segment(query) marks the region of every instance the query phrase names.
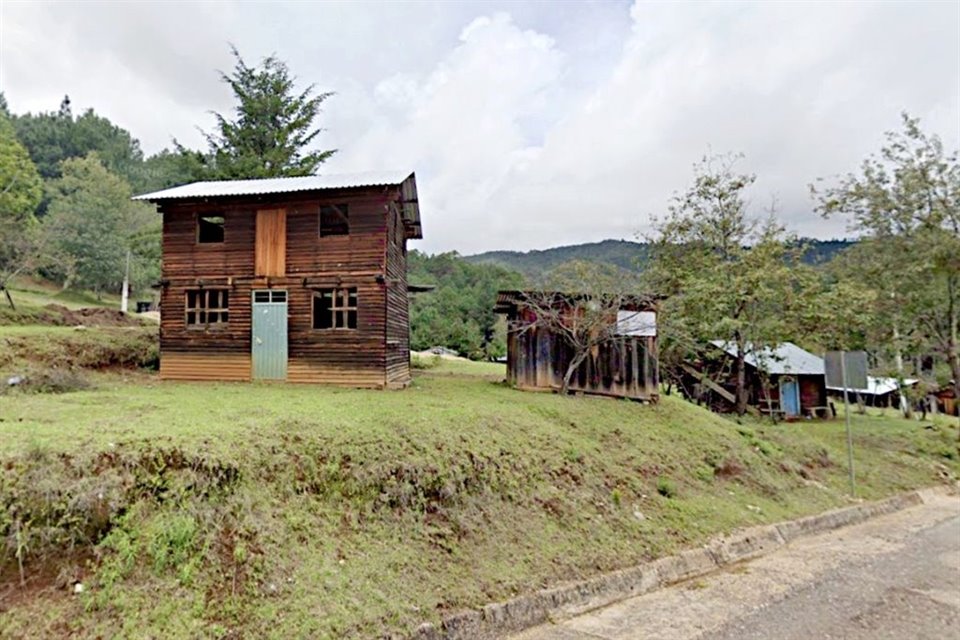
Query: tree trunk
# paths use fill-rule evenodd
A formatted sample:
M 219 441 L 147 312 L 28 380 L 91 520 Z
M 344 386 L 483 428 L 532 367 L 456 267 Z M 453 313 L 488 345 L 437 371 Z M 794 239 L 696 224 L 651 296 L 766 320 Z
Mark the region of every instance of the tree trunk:
M 950 297 L 948 317 L 949 326 L 948 341 L 948 357 L 952 375 L 955 406 L 960 405 L 960 347 L 958 333 L 958 326 L 960 320 L 956 303 L 956 292 L 953 286 L 954 280 L 948 279 L 948 293 Z M 960 443 L 960 407 L 957 411 L 958 427 L 958 443 Z
M 901 343 L 898 323 L 894 321 L 892 329 L 895 351 L 895 364 L 897 372 L 897 385 L 901 394 L 903 394 L 904 366 L 901 347 Z M 908 402 L 903 405 L 903 410 L 904 418 L 909 419 L 913 418 L 911 402 Z
M 949 346 L 949 357 L 951 372 L 953 380 L 953 389 L 955 401 L 954 405 L 957 409 L 958 443 L 960 443 L 960 345 L 958 345 L 958 339 L 956 322 L 954 324 L 951 330 L 951 338 Z
M 576 353 L 569 363 L 563 378 L 560 393 L 563 395 L 567 395 L 569 391 L 570 382 L 574 373 L 580 365 L 586 358 L 589 350 L 585 350 L 579 353 Z
M 15 305 L 11 295 L 8 289 L 4 286 L 2 289 L 9 304 L 10 308 L 14 311 L 16 311 Z
M 736 411 L 739 416 L 743 416 L 747 410 L 746 378 L 744 344 L 738 331 L 734 336 L 737 349 L 736 366 L 736 387 L 735 391 L 736 405 Z

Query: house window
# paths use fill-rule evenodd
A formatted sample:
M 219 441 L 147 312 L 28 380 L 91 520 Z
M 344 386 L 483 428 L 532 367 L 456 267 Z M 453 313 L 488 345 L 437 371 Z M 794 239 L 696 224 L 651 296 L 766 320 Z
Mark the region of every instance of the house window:
M 349 234 L 349 211 L 347 203 L 337 205 L 322 205 L 320 208 L 320 237 L 323 237 Z
M 224 243 L 224 217 L 213 215 L 199 215 L 197 218 L 197 242 L 202 244 L 213 243 Z
M 214 289 L 202 289 L 198 290 L 188 290 L 186 294 L 185 315 L 185 324 L 188 329 L 202 329 L 222 327 L 228 323 L 229 317 L 229 291 Z
M 314 293 L 313 302 L 313 329 L 357 329 L 357 288 L 337 288 L 320 290 Z

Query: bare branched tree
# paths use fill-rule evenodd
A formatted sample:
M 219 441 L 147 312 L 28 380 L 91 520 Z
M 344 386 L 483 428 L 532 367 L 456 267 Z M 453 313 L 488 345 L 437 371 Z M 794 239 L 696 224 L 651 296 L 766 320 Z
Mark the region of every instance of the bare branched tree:
M 641 313 L 650 306 L 652 299 L 637 292 L 635 279 L 613 267 L 576 261 L 566 264 L 549 274 L 545 280 L 552 285 L 549 291 L 521 291 L 517 297 L 517 318 L 509 330 L 519 332 L 546 331 L 559 337 L 572 351 L 562 379 L 561 393 L 568 394 L 573 376 L 579 367 L 594 350 L 624 333 L 641 330 L 640 323 L 647 318 Z

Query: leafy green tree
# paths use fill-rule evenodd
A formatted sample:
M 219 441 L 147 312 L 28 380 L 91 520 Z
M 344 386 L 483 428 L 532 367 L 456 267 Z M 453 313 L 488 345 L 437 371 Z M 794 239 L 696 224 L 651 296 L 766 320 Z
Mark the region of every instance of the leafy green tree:
M 58 111 L 34 114 L 30 113 L 14 116 L 14 124 L 19 138 L 27 148 L 43 179 L 55 179 L 61 176 L 61 162 L 67 159 L 86 156 L 90 151 L 96 151 L 101 161 L 110 171 L 131 181 L 136 179 L 139 166 L 144 158 L 138 142 L 129 132 L 89 109 L 85 111 L 78 117 L 74 117 L 69 96 L 65 96 Z
M 45 226 L 53 245 L 57 247 L 64 260 L 58 265 L 66 287 L 74 284 L 92 289 L 98 294 L 109 289 L 118 289 L 123 279 L 127 250 L 133 253 L 135 283 L 140 284 L 151 275 L 150 262 L 156 260 L 156 251 L 143 249 L 156 245 L 159 232 L 159 220 L 151 207 L 131 200 L 131 188 L 124 179 L 109 172 L 94 153 L 82 158 L 68 159 L 62 163 L 62 177 L 51 183 L 52 198 Z
M 856 261 L 851 265 L 862 285 L 876 290 L 876 303 L 872 309 L 889 329 L 888 338 L 900 360 L 905 349 L 932 350 L 949 364 L 955 393 L 960 397 L 960 167 L 957 150 L 946 151 L 940 138 L 923 132 L 917 119 L 903 113 L 903 130 L 886 133 L 886 143 L 878 153 L 864 160 L 858 174 L 848 174 L 826 188 L 811 186 L 818 210 L 824 216 L 842 215 L 849 220 L 851 229 L 862 235 Z
M 136 175 L 136 180 L 131 183 L 137 193 L 144 193 L 156 191 L 192 182 L 198 169 L 190 164 L 190 159 L 184 157 L 181 153 L 165 149 L 145 159 L 138 169 Z
M 0 291 L 3 291 L 9 304 L 13 307 L 13 301 L 6 287 L 11 278 L 34 267 L 34 258 L 38 254 L 36 243 L 37 223 L 33 213 L 41 200 L 42 183 L 39 175 L 25 148 L 16 138 L 14 129 L 6 113 L 4 101 L 4 109 L 0 111 Z
M 813 280 L 802 265 L 803 247 L 787 238 L 783 229 L 771 220 L 764 222 L 748 214 L 745 193 L 756 177 L 734 171 L 737 155 L 705 158 L 694 167 L 694 182 L 688 190 L 675 196 L 667 217 L 656 224 L 657 235 L 651 245 L 652 258 L 644 275 L 650 290 L 667 297 L 660 306 L 661 370 L 677 377 L 682 364 L 691 360 L 709 340 L 722 339 L 737 347 L 734 367 L 736 410 L 741 416 L 747 409 L 746 356 L 777 344 L 799 330 L 799 320 L 811 302 Z
M 42 195 L 42 182 L 39 174 L 26 149 L 17 138 L 14 128 L 7 116 L 0 114 L 0 217 L 22 220 L 31 219 Z
M 215 112 L 217 131 L 205 134 L 209 149 L 206 153 L 188 150 L 175 142 L 186 164 L 193 171 L 195 179 L 236 179 L 310 175 L 336 151 L 308 150 L 321 130 L 313 125 L 321 110 L 322 103 L 333 94 L 329 92 L 316 94 L 314 84 L 299 92 L 295 89 L 295 79 L 284 62 L 273 56 L 263 59 L 259 67 L 248 66 L 235 48 L 231 49 L 236 61 L 232 74 L 221 73 L 221 79 L 231 87 L 237 102 L 233 119 Z
M 435 285 L 435 291 L 415 295 L 411 303 L 411 345 L 414 350 L 421 350 L 436 346 L 445 346 L 473 359 L 487 359 L 501 357 L 506 351 L 503 319 L 493 312 L 497 293 L 501 289 L 515 289 L 523 285 L 520 274 L 493 265 L 471 264 L 454 252 L 431 256 L 412 250 L 408 257 L 408 278 L 412 283 Z

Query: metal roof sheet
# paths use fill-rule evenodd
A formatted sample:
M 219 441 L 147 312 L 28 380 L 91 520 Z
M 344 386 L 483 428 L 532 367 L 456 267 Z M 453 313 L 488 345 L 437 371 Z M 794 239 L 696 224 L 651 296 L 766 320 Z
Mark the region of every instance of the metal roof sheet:
M 898 390 L 897 378 L 867 376 L 868 388 L 863 390 L 855 390 L 870 395 L 883 395 Z M 903 379 L 903 387 L 909 387 L 918 383 L 917 379 Z M 840 387 L 827 386 L 828 389 L 842 391 Z
M 759 369 L 761 364 L 767 373 L 777 375 L 824 375 L 825 371 L 823 359 L 802 349 L 791 342 L 783 342 L 774 349 L 764 348 L 755 352 L 750 344 L 746 345 L 747 354 L 744 359 L 747 364 Z M 737 354 L 736 345 L 723 340 L 714 340 L 710 343 L 721 349 L 735 358 Z
M 413 176 L 413 171 L 380 171 L 349 174 L 329 174 L 313 176 L 240 180 L 205 181 L 192 183 L 155 192 L 133 196 L 134 200 L 158 201 L 173 199 L 219 197 L 341 189 L 363 187 L 400 185 Z

